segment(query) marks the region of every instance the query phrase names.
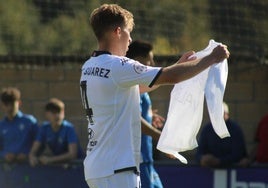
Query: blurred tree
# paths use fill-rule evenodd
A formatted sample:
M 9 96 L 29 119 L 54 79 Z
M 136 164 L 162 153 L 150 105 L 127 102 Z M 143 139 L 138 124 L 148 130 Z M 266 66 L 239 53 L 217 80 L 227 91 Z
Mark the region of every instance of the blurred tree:
M 42 31 L 44 31 L 40 33 L 40 45 L 39 47 L 42 52 L 57 55 L 67 55 L 84 54 L 88 54 L 94 48 L 90 49 L 91 45 L 89 44 L 95 43 L 93 35 L 88 23 L 85 19 L 88 16 L 81 12 L 72 18 L 62 15 L 55 19 L 49 24 L 42 26 Z
M 229 45 L 233 54 L 236 53 L 244 56 L 254 54 L 254 56 L 263 57 L 267 52 L 268 30 L 267 16 L 268 4 L 268 0 L 256 0 L 252 1 L 246 0 L 228 0 L 224 1 L 216 0 L 196 0 L 184 1 L 168 0 L 155 2 L 154 0 L 135 0 L 131 1 L 119 0 L 10 0 L 8 1 L 0 1 L 0 54 L 18 54 L 67 55 L 82 55 L 89 54 L 92 50 L 96 48 L 96 40 L 89 26 L 89 17 L 92 10 L 104 3 L 116 3 L 129 10 L 133 13 L 135 21 L 135 27 L 132 34 L 132 39 L 141 39 L 146 40 L 154 44 L 155 52 L 158 55 L 176 55 L 185 51 L 203 49 L 211 38 Z
M 41 17 L 40 19 L 43 24 L 41 26 L 40 38 L 41 42 L 39 48 L 41 53 L 47 53 L 57 55 L 68 55 L 89 54 L 95 47 L 96 42 L 92 31 L 89 26 L 89 20 L 90 12 L 99 5 L 97 0 L 88 1 L 82 0 L 73 1 L 73 0 L 64 1 L 64 3 L 60 0 L 61 1 L 38 0 L 34 0 L 37 5 L 41 7 L 40 11 L 41 13 Z M 55 13 L 50 14 L 50 11 L 55 11 Z M 49 5 L 44 7 L 44 4 Z
M 0 34 L 1 38 L 0 42 L 0 46 L 1 54 L 5 53 L 10 54 L 21 54 L 29 52 L 35 49 L 35 44 L 37 43 L 36 39 L 36 35 L 39 24 L 38 19 L 36 12 L 31 3 L 24 1 L 10 0 L 8 1 L 0 1 L 0 28 L 1 26 Z
M 245 57 L 254 57 L 258 59 L 263 57 L 265 54 L 265 47 L 267 50 L 267 43 L 268 39 L 267 30 L 268 24 L 267 19 L 268 1 L 264 0 L 255 1 L 241 0 L 228 0 L 224 1 L 218 0 L 209 0 L 210 7 L 210 11 L 211 15 L 217 15 L 215 16 L 211 16 L 211 27 L 217 38 L 222 41 L 229 45 L 231 51 L 234 54 Z

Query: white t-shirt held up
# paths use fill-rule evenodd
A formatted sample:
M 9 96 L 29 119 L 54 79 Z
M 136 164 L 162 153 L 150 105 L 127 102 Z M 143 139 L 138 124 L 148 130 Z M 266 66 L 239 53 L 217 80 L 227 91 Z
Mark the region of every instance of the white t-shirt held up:
M 207 106 L 211 122 L 216 133 L 222 138 L 228 136 L 230 136 L 223 118 L 223 99 L 228 73 L 228 66 L 226 58 L 224 61 L 213 65 L 192 78 L 179 83 L 175 85 L 171 93 L 169 108 L 166 122 L 157 145 L 157 149 L 163 152 L 174 155 L 176 157 L 183 163 L 187 163 L 187 160 L 178 153 L 198 147 L 196 138 L 202 122 L 203 116 L 204 95 L 206 98 Z M 216 46 L 220 44 L 211 39 L 209 44 L 205 49 L 194 54 L 198 59 L 204 57 L 210 54 Z

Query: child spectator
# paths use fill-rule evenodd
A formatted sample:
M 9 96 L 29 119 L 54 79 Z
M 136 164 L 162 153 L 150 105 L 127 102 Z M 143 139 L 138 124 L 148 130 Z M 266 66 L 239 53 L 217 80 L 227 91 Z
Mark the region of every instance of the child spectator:
M 5 112 L 5 116 L 0 122 L 0 158 L 9 163 L 14 162 L 22 162 L 27 161 L 27 157 L 29 152 L 31 148 L 36 135 L 38 129 L 36 117 L 22 113 L 19 109 L 21 102 L 21 94 L 18 88 L 12 87 L 7 87 L 2 90 L 1 95 L 1 103 L 4 114 Z
M 82 158 L 83 154 L 82 150 L 80 146 L 78 137 L 73 126 L 69 121 L 65 120 L 65 110 L 64 112 L 65 107 L 64 103 L 60 100 L 56 98 L 51 98 L 45 107 L 45 114 L 48 121 L 43 122 L 38 132 L 36 140 L 35 140 L 29 156 L 29 161 L 31 166 L 35 166 L 39 163 L 45 165 L 53 163 L 68 162 L 72 160 Z

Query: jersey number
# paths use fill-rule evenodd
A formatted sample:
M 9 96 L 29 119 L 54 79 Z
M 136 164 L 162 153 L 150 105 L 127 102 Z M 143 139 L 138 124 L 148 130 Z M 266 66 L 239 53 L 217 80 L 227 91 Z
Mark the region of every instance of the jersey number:
M 93 113 L 92 108 L 89 107 L 89 105 L 87 97 L 87 81 L 81 81 L 80 85 L 81 91 L 81 96 L 83 105 L 86 112 L 87 119 L 90 123 L 92 126 L 94 123 L 92 117 L 93 117 Z

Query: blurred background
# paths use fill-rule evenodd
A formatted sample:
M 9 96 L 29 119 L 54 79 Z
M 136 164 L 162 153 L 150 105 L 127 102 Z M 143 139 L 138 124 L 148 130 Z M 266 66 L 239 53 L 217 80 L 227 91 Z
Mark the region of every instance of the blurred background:
M 140 38 L 153 43 L 155 47 L 155 53 L 159 55 L 176 55 L 185 51 L 195 49 L 195 50 L 202 49 L 210 38 L 223 42 L 229 46 L 233 54 L 258 59 L 260 63 L 264 63 L 264 59 L 267 54 L 268 36 L 267 12 L 268 4 L 267 0 L 227 0 L 223 1 L 219 0 L 184 0 L 180 1 L 172 0 L 159 1 L 149 0 L 134 0 L 130 1 L 118 0 L 111 1 L 95 0 L 13 0 L 6 1 L 0 0 L 0 55 L 88 55 L 96 46 L 96 41 L 89 27 L 88 20 L 91 11 L 102 3 L 117 3 L 131 11 L 134 15 L 136 25 L 132 35 L 133 38 Z
M 133 13 L 135 21 L 135 27 L 132 33 L 132 40 L 141 39 L 153 43 L 156 66 L 167 66 L 172 64 L 185 52 L 190 50 L 199 51 L 206 47 L 210 38 L 228 45 L 231 55 L 228 61 L 229 69 L 228 79 L 224 99 L 230 108 L 230 117 L 240 125 L 245 136 L 248 153 L 256 146 L 255 137 L 258 122 L 268 111 L 268 0 L 262 0 L 142 0 L 46 0 L 0 0 L 0 87 L 14 86 L 20 89 L 22 94 L 22 103 L 21 110 L 25 113 L 33 114 L 40 123 L 45 119 L 44 112 L 44 106 L 49 98 L 54 97 L 62 99 L 66 105 L 66 119 L 74 124 L 80 139 L 81 144 L 86 151 L 87 139 L 87 123 L 81 103 L 79 87 L 80 69 L 85 60 L 89 58 L 92 51 L 97 48 L 97 43 L 89 25 L 89 17 L 92 10 L 104 3 L 116 3 L 129 10 Z M 181 166 L 178 160 L 172 160 L 172 166 L 164 166 L 165 162 L 170 163 L 170 159 L 158 151 L 154 150 L 154 157 L 162 180 L 165 187 L 209 187 L 220 188 L 235 187 L 239 185 L 248 186 L 243 181 L 248 178 L 251 183 L 265 181 L 267 186 L 267 170 L 254 168 L 242 169 L 213 170 L 194 166 L 195 149 L 182 153 L 188 160 L 191 165 Z M 40 167 L 33 169 L 28 166 L 20 166 L 1 164 L 0 169 L 1 187 L 35 187 L 87 187 L 83 179 L 83 166 L 59 167 Z M 174 86 L 164 86 L 150 93 L 154 109 L 158 109 L 158 113 L 166 118 L 168 112 L 170 93 Z M 204 116 L 201 128 L 209 119 L 207 114 L 206 105 L 204 105 Z M 3 118 L 3 113 L 0 108 L 0 117 Z M 262 186 L 259 182 L 256 186 Z
M 106 3 L 116 3 L 129 10 L 133 13 L 135 20 L 135 26 L 131 39 L 142 39 L 151 42 L 154 46 L 155 58 L 158 66 L 167 66 L 177 60 L 182 53 L 191 50 L 198 51 L 206 47 L 210 39 L 214 39 L 219 42 L 225 43 L 229 47 L 231 54 L 229 62 L 229 76 L 226 89 L 225 100 L 230 106 L 231 117 L 240 123 L 245 133 L 249 151 L 254 143 L 254 133 L 259 120 L 268 110 L 268 56 L 267 52 L 268 42 L 268 0 L 262 0 L 183 0 L 179 1 L 175 0 L 156 1 L 152 0 L 134 0 L 130 1 L 120 0 L 109 1 L 97 0 L 10 0 L 6 1 L 0 0 L 0 87 L 15 86 L 22 90 L 23 112 L 34 114 L 40 121 L 44 120 L 44 113 L 43 108 L 46 101 L 51 97 L 60 97 L 66 104 L 66 118 L 75 124 L 84 148 L 86 148 L 87 138 L 86 123 L 80 100 L 79 88 L 80 68 L 83 63 L 97 46 L 96 40 L 89 26 L 89 20 L 90 12 L 101 4 Z M 169 96 L 172 86 L 167 86 L 151 93 L 154 107 L 158 109 L 160 114 L 166 117 L 169 103 Z M 209 121 L 205 111 L 204 122 Z M 194 151 L 187 154 L 191 160 Z M 156 156 L 157 160 L 162 158 Z

